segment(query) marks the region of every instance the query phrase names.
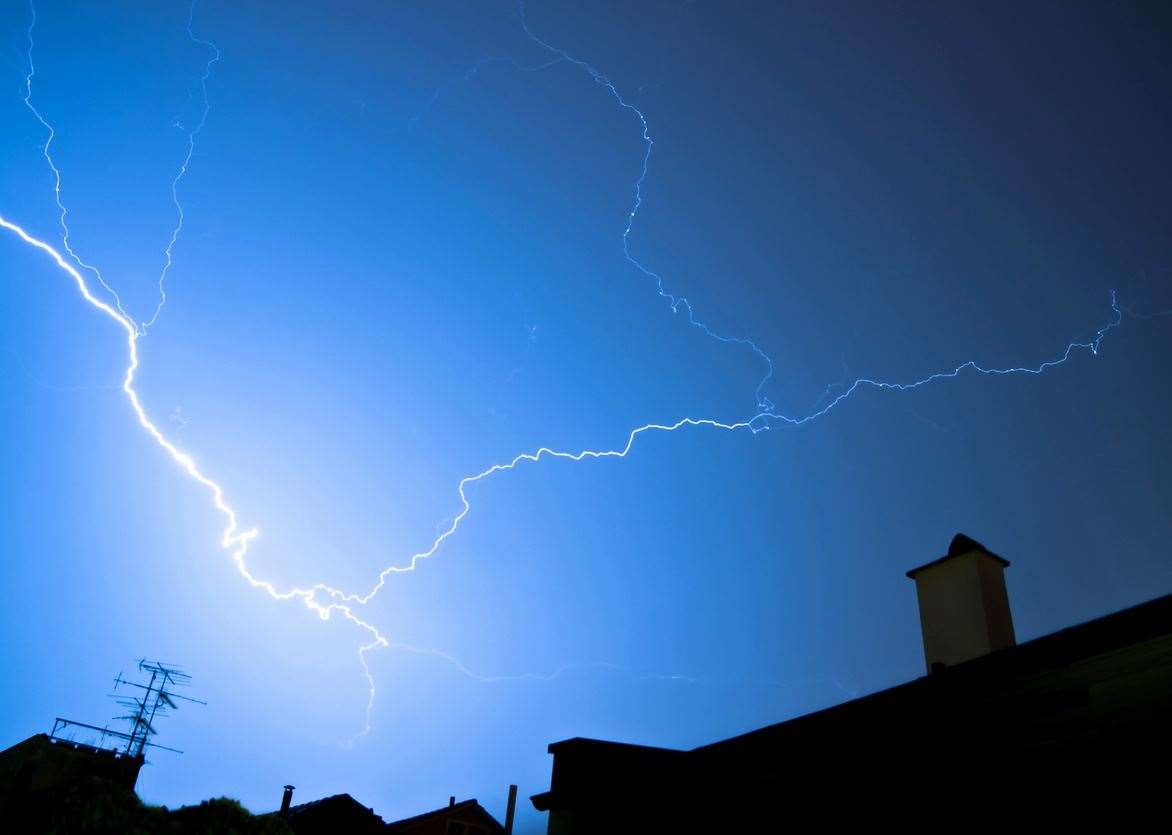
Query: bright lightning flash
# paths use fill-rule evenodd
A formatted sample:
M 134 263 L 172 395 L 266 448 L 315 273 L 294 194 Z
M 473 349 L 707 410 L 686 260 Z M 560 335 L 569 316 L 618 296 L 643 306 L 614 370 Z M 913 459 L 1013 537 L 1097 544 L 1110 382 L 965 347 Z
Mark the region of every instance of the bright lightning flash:
M 672 422 L 646 424 L 630 430 L 623 445 L 612 449 L 555 450 L 544 446 L 460 479 L 457 489 L 461 509 L 427 548 L 403 563 L 388 565 L 366 593 L 347 592 L 322 583 L 282 591 L 251 573 L 245 558 L 258 529 L 243 529 L 221 486 L 201 471 L 193 457 L 167 438 L 144 409 L 134 385 L 139 362 L 138 342 L 148 326 L 154 322 L 167 298 L 162 286 L 171 262 L 171 252 L 183 224 L 183 211 L 175 191 L 190 162 L 196 136 L 207 116 L 206 81 L 220 53 L 213 43 L 195 37 L 189 16 L 187 32 L 193 41 L 215 51 L 200 82 L 205 96 L 203 116 L 188 138 L 187 155 L 170 187 L 179 218 L 165 253 L 166 263 L 159 280 L 160 300 L 152 318 L 138 327 L 96 268 L 81 261 L 70 246 L 67 211 L 60 198 L 61 176 L 48 150 L 54 136 L 53 128 L 32 105 L 32 30 L 36 17 L 29 28 L 29 69 L 24 103 L 49 133 L 43 152 L 53 173 L 65 252 L 83 269 L 91 272 L 114 300 L 111 304 L 95 296 L 82 273 L 51 245 L 28 234 L 23 228 L 0 215 L 0 226 L 50 257 L 75 283 L 83 299 L 119 326 L 126 335 L 127 364 L 122 387 L 140 426 L 187 475 L 207 490 L 214 506 L 226 521 L 219 545 L 229 554 L 242 578 L 275 600 L 299 600 L 324 621 L 336 612 L 368 633 L 371 639 L 357 651 L 369 687 L 364 734 L 369 733 L 376 686 L 365 656 L 374 648 L 395 646 L 405 651 L 442 657 L 476 680 L 491 681 L 506 678 L 479 675 L 446 653 L 391 642 L 372 624 L 355 614 L 353 606 L 368 604 L 384 586 L 389 575 L 413 571 L 421 561 L 431 558 L 458 529 L 471 510 L 466 488 L 523 464 L 551 458 L 579 462 L 589 459 L 623 459 L 630 453 L 639 437 L 649 433 L 669 433 L 686 428 L 703 428 L 756 434 L 775 425 L 799 426 L 822 417 L 862 388 L 905 392 L 970 371 L 982 375 L 1040 374 L 1069 360 L 1077 350 L 1096 355 L 1106 334 L 1123 322 L 1116 294 L 1111 295 L 1112 318 L 1088 340 L 1070 342 L 1060 354 L 1035 366 L 986 367 L 973 360 L 909 383 L 894 383 L 859 377 L 819 408 L 797 417 L 780 413 L 763 392 L 773 372 L 773 361 L 749 338 L 721 336 L 695 317 L 690 302 L 665 290 L 664 279 L 632 256 L 628 240 L 639 209 L 653 144 L 645 115 L 622 96 L 612 82 L 592 66 L 543 41 L 530 30 L 522 9 L 521 22 L 529 38 L 556 57 L 535 67 L 523 67 L 508 59 L 513 66 L 530 72 L 564 62 L 579 68 L 607 90 L 622 108 L 638 118 L 646 147 L 622 239 L 624 255 L 633 266 L 656 282 L 657 291 L 676 312 L 683 307 L 690 323 L 718 341 L 747 346 L 765 362 L 768 370 L 757 386 L 755 411 L 748 419 L 730 422 L 707 418 L 684 417 Z M 528 674 L 512 677 L 550 680 L 569 668 L 562 668 L 549 675 Z M 488 63 L 505 59 L 492 59 L 472 67 L 466 78 Z M 664 676 L 672 681 L 686 677 Z
M 126 333 L 127 365 L 121 388 L 128 400 L 139 424 L 189 477 L 208 490 L 215 508 L 225 517 L 226 525 L 220 539 L 220 547 L 229 552 L 239 572 L 249 584 L 278 600 L 300 599 L 325 621 L 335 610 L 371 634 L 373 640 L 360 649 L 360 657 L 370 688 L 366 731 L 369 731 L 369 715 L 374 696 L 374 683 L 365 659 L 366 652 L 377 647 L 386 647 L 388 643 L 375 627 L 355 615 L 348 605 L 336 603 L 322 605 L 316 601 L 314 589 L 295 589 L 281 592 L 270 582 L 258 579 L 248 570 L 245 559 L 250 543 L 259 533 L 256 528 L 241 530 L 235 510 L 226 501 L 222 487 L 202 472 L 192 456 L 172 443 L 151 419 L 142 404 L 134 385 L 139 363 L 138 343 L 141 333 L 127 315 L 94 295 L 81 273 L 74 267 L 52 246 L 28 234 L 23 228 L 0 215 L 0 226 L 16 234 L 23 241 L 49 255 L 57 265 L 73 279 L 83 299 L 112 320 Z
M 133 385 L 139 364 L 138 343 L 141 334 L 129 318 L 92 293 L 84 277 L 53 246 L 28 234 L 24 229 L 0 215 L 0 226 L 16 234 L 23 242 L 44 252 L 74 281 L 83 299 L 118 325 L 126 335 L 128 363 L 121 386 L 140 425 L 186 474 L 205 488 L 226 523 L 219 545 L 229 553 L 240 575 L 253 587 L 261 590 L 276 600 L 298 599 L 325 621 L 336 611 L 367 632 L 373 640 L 359 648 L 359 657 L 370 689 L 363 735 L 370 731 L 370 715 L 375 696 L 375 685 L 365 653 L 391 643 L 375 626 L 355 614 L 351 604 L 367 604 L 381 590 L 390 574 L 413 571 L 420 561 L 431 557 L 456 531 L 472 509 L 465 490 L 468 486 L 527 462 L 536 463 L 544 458 L 561 459 L 578 462 L 588 459 L 626 458 L 640 435 L 653 432 L 672 432 L 687 427 L 704 427 L 728 431 L 747 430 L 754 434 L 769 428 L 772 421 L 798 426 L 823 416 L 862 387 L 906 391 L 940 380 L 956 377 L 967 370 L 990 375 L 1039 374 L 1068 360 L 1076 350 L 1086 350 L 1096 355 L 1106 333 L 1121 323 L 1122 317 L 1116 298 L 1112 293 L 1113 318 L 1087 342 L 1070 342 L 1059 356 L 1033 367 L 987 368 L 971 360 L 949 371 L 935 373 L 911 383 L 892 383 L 860 378 L 820 409 L 800 417 L 787 416 L 772 410 L 759 412 L 749 419 L 731 423 L 705 418 L 684 417 L 672 423 L 649 423 L 631 430 L 624 445 L 615 449 L 563 451 L 542 447 L 462 479 L 457 487 L 462 509 L 427 549 L 412 556 L 405 564 L 388 566 L 379 574 L 377 582 L 365 593 L 348 593 L 323 583 L 282 591 L 266 580 L 258 579 L 249 570 L 245 559 L 251 542 L 259 533 L 255 528 L 241 530 L 236 512 L 227 501 L 221 486 L 201 471 L 193 457 L 170 441 L 149 417 Z M 450 656 L 432 651 L 425 651 L 445 658 L 466 670 Z M 408 651 L 421 651 L 404 645 Z M 319 601 L 319 595 L 329 602 Z

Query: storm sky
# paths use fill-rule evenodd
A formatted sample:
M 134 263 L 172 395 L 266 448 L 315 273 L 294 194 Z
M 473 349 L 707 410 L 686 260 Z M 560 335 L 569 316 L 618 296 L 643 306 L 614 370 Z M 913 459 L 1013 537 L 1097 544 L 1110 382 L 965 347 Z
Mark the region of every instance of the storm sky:
M 924 671 L 910 568 L 941 555 L 959 530 L 1003 555 L 1019 641 L 1171 591 L 1172 223 L 1172 20 L 1164 3 L 528 3 L 357 3 L 200 1 L 188 33 L 186 3 L 36 2 L 31 103 L 50 125 L 73 250 L 101 271 L 135 321 L 149 318 L 176 212 L 169 189 L 204 110 L 200 80 L 209 63 L 207 115 L 177 192 L 185 215 L 159 320 L 140 340 L 139 393 L 157 425 L 223 486 L 244 525 L 260 529 L 248 565 L 280 589 L 319 583 L 365 592 L 383 569 L 428 548 L 460 511 L 459 480 L 534 450 L 623 450 L 633 428 L 694 418 L 734 424 L 771 412 L 801 418 L 851 394 L 802 426 L 765 418 L 748 431 L 699 426 L 641 434 L 624 459 L 526 462 L 466 487 L 471 511 L 436 553 L 360 609 L 393 644 L 367 655 L 376 690 L 368 735 L 360 628 L 249 588 L 218 544 L 223 521 L 196 485 L 143 433 L 120 390 L 127 344 L 47 257 L 6 232 L 0 238 L 0 461 L 2 746 L 50 728 L 56 715 L 101 724 L 116 713 L 110 679 L 143 657 L 184 664 L 207 707 L 184 707 L 160 726 L 160 742 L 186 754 L 155 753 L 138 784 L 144 800 L 174 806 L 224 794 L 267 812 L 291 782 L 299 802 L 346 791 L 390 821 L 473 796 L 501 818 L 509 782 L 527 796 L 549 788 L 548 743 L 575 735 L 688 748 L 897 684 Z M 41 152 L 48 133 L 26 104 L 31 9 L 12 1 L 0 16 L 0 215 L 60 248 L 53 176 Z M 905 392 L 852 382 L 912 383 L 963 366 L 1034 369 L 1070 354 L 1043 373 L 983 374 L 972 368 Z M 673 308 L 644 266 L 713 333 L 754 343 L 717 341 Z M 522 801 L 519 832 L 543 831 L 544 819 Z

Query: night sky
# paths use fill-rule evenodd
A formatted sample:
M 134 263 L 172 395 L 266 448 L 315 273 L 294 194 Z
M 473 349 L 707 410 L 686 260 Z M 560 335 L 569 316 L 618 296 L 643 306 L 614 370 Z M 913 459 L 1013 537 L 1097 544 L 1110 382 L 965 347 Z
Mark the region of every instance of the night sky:
M 173 3 L 36 1 L 31 103 L 57 132 L 51 146 L 75 252 L 101 271 L 135 321 L 150 318 L 176 213 L 169 191 L 203 111 L 202 74 L 210 107 L 177 192 L 185 215 L 159 321 L 140 339 L 139 394 L 157 426 L 223 486 L 243 525 L 261 529 L 248 558 L 251 571 L 282 590 L 321 582 L 356 593 L 430 545 L 460 511 L 459 480 L 530 451 L 622 450 L 633 428 L 690 418 L 737 424 L 759 415 L 758 383 L 774 414 L 802 419 L 851 391 L 828 412 L 799 426 L 758 416 L 752 431 L 701 426 L 642 433 L 625 459 L 525 462 L 466 487 L 471 512 L 432 558 L 398 575 L 359 613 L 393 643 L 367 655 L 377 694 L 363 737 L 368 690 L 356 649 L 371 637 L 338 615 L 327 620 L 248 586 L 218 543 L 224 521 L 198 486 L 140 428 L 121 390 L 127 340 L 47 256 L 0 229 L 0 633 L 0 747 L 49 729 L 56 715 L 100 724 L 115 713 L 110 680 L 144 656 L 184 664 L 207 707 L 185 707 L 161 725 L 159 741 L 186 754 L 155 753 L 138 784 L 144 800 L 173 806 L 225 794 L 267 812 L 291 782 L 298 802 L 347 791 L 389 821 L 474 796 L 500 819 L 509 782 L 521 785 L 520 832 L 544 831 L 526 796 L 549 788 L 548 743 L 573 735 L 690 748 L 903 682 L 924 672 L 914 589 L 903 571 L 941 555 L 959 530 L 1003 555 L 1019 641 L 1172 591 L 1172 156 L 1172 17 L 1165 3 L 528 3 L 491 2 L 293 3 L 209 0 Z M 62 248 L 44 128 L 26 104 L 31 9 L 14 0 L 0 10 L 0 216 Z M 1042 373 L 983 374 L 971 367 L 908 391 L 850 385 L 859 378 L 905 385 L 964 366 L 1035 369 L 1068 355 Z M 646 152 L 643 119 L 654 143 L 623 252 Z

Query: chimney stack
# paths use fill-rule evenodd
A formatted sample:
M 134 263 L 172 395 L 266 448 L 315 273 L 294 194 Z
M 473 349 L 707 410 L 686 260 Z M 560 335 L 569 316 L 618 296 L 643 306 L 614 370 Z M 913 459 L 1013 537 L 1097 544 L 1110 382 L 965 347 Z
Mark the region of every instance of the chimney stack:
M 926 661 L 928 672 L 975 658 L 1016 643 L 1003 572 L 1010 563 L 966 535 L 958 533 L 953 539 L 945 556 L 907 572 L 907 576 L 915 581 Z
M 505 835 L 512 835 L 513 829 L 516 805 L 518 786 L 512 783 L 509 787 L 507 806 L 504 825 Z
M 285 785 L 280 811 L 280 815 L 283 817 L 287 816 L 291 803 L 293 792 L 295 787 L 291 785 Z

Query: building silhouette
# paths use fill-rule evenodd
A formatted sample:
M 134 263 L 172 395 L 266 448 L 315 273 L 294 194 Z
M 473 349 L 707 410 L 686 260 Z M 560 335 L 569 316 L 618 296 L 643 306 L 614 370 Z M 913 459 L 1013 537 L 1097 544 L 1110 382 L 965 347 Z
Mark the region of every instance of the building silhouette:
M 820 824 L 873 826 L 881 822 L 1020 822 L 1022 810 L 1045 810 L 1049 824 L 1108 810 L 1118 825 L 1122 811 L 1166 794 L 1163 762 L 1172 740 L 1172 594 L 1018 645 L 1003 574 L 1010 563 L 971 538 L 958 533 L 944 556 L 906 572 L 915 584 L 925 660 L 925 676 L 846 703 L 686 751 L 577 737 L 548 745 L 553 764 L 549 790 L 530 798 L 537 809 L 548 812 L 549 835 L 778 832 Z M 512 835 L 517 786 L 511 786 L 503 825 L 473 798 L 390 823 L 346 793 L 294 805 L 294 787 L 286 785 L 279 810 L 258 816 L 223 798 L 172 811 L 143 805 L 134 793 L 143 755 L 84 744 L 40 733 L 0 752 L 0 831 L 40 831 L 84 831 L 223 832 L 294 835 Z M 105 728 L 67 723 L 118 737 Z
M 59 738 L 40 733 L 0 753 L 0 833 L 150 833 L 154 835 L 201 835 L 212 832 L 240 835 L 291 835 L 283 821 L 258 819 L 235 801 L 219 798 L 176 809 L 142 804 L 134 789 L 144 756 Z
M 508 835 L 511 831 L 511 821 L 506 818 L 506 825 L 501 824 L 474 799 L 456 803 L 452 797 L 449 806 L 389 824 L 385 831 L 389 835 Z M 515 804 L 515 787 L 513 787 L 511 796 Z
M 292 803 L 294 787 L 286 785 L 280 810 L 268 816 L 281 818 L 296 835 L 411 835 L 511 835 L 515 809 L 517 786 L 510 786 L 505 825 L 499 822 L 474 799 L 457 802 L 453 795 L 446 806 L 404 819 L 387 823 L 371 809 L 364 806 L 348 794 L 340 794 L 296 805 Z
M 98 782 L 133 792 L 144 760 L 143 754 L 131 755 L 122 752 L 57 738 L 42 732 L 0 752 L 0 821 L 8 820 L 18 807 L 35 806 L 42 802 L 53 803 L 63 792 L 85 782 Z
M 1043 807 L 1063 816 L 1110 806 L 1117 812 L 1135 802 L 1136 773 L 1150 772 L 1147 763 L 1167 751 L 1172 738 L 1172 595 L 1017 645 L 1003 577 L 1008 562 L 964 535 L 956 535 L 946 555 L 907 573 L 916 583 L 927 671 L 924 677 L 840 705 L 691 750 L 676 750 L 581 738 L 551 743 L 553 762 L 550 790 L 531 797 L 536 809 L 549 812 L 549 835 L 637 832 L 755 832 L 788 830 L 803 820 L 871 825 L 883 819 L 961 821 Z M 1130 795 L 1120 784 L 1132 779 Z

